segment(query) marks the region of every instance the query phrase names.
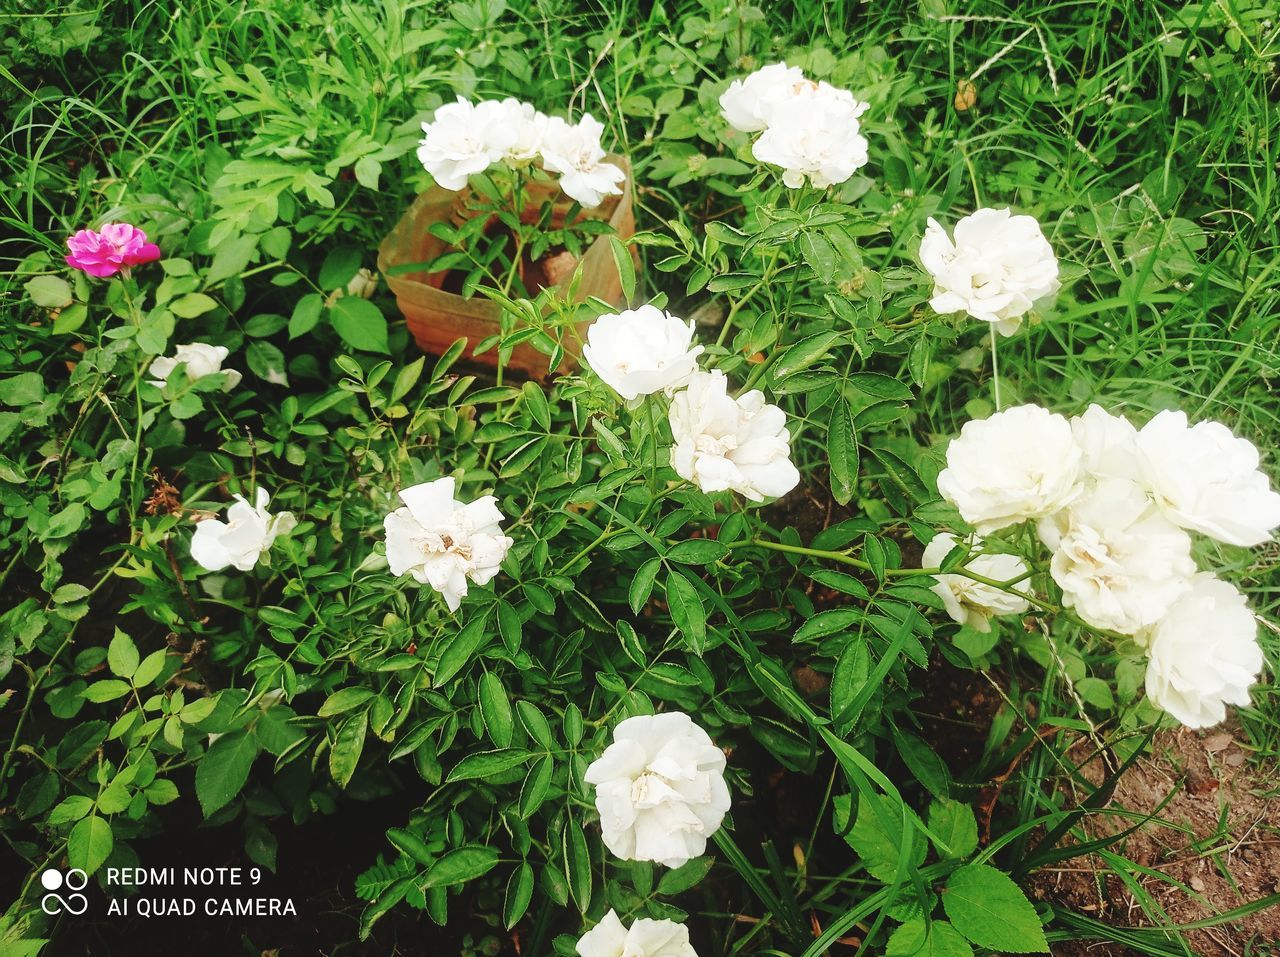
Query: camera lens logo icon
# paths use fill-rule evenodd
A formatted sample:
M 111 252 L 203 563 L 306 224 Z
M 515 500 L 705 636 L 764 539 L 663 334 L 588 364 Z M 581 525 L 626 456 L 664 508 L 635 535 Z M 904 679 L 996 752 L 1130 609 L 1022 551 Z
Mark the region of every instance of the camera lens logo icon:
M 47 914 L 53 916 L 64 912 L 76 916 L 82 915 L 88 910 L 88 897 L 81 892 L 87 887 L 88 879 L 86 872 L 78 868 L 71 868 L 64 874 L 55 868 L 48 868 L 40 876 L 40 883 L 47 892 L 41 899 L 41 908 Z M 65 895 L 58 893 L 61 889 L 67 891 Z

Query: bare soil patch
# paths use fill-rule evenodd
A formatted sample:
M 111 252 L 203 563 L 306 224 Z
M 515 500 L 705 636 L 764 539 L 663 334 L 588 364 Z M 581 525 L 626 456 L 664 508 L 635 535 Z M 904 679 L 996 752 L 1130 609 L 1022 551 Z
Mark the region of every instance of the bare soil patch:
M 1132 862 L 1126 866 L 1141 895 L 1095 854 L 1038 871 L 1031 880 L 1034 895 L 1119 927 L 1150 927 L 1169 922 L 1180 925 L 1209 919 L 1280 890 L 1280 769 L 1272 762 L 1256 762 L 1241 744 L 1232 724 L 1200 733 L 1187 729 L 1160 732 L 1153 740 L 1150 754 L 1138 760 L 1120 779 L 1108 808 L 1148 816 L 1169 799 L 1158 815 L 1111 850 Z M 1188 944 L 1197 957 L 1240 957 L 1280 952 L 1280 909 L 1279 905 L 1214 927 L 1189 931 Z M 1085 824 L 1091 839 L 1117 833 L 1134 824 L 1137 818 L 1107 813 L 1090 817 Z M 1078 943 L 1055 948 L 1057 954 L 1117 957 L 1133 952 L 1107 943 Z M 1085 779 L 1096 785 L 1106 776 L 1101 760 L 1093 759 L 1080 770 Z M 1088 753 L 1083 745 L 1077 751 L 1081 760 Z

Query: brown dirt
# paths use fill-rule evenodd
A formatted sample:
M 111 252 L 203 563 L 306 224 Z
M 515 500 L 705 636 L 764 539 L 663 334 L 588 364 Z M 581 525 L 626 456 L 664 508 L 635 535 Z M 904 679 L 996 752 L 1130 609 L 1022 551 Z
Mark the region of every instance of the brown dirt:
M 1121 777 L 1108 809 L 1150 814 L 1173 792 L 1174 796 L 1157 817 L 1111 850 L 1153 873 L 1131 869 L 1132 879 L 1154 900 L 1169 922 L 1180 924 L 1203 920 L 1280 891 L 1280 787 L 1274 762 L 1256 763 L 1238 741 L 1236 729 L 1230 724 L 1201 734 L 1187 729 L 1161 732 L 1154 738 L 1149 755 L 1140 759 Z M 1162 922 L 1145 912 L 1136 895 L 1096 855 L 1066 861 L 1036 872 L 1031 881 L 1034 895 L 1115 926 L 1155 926 Z M 1236 921 L 1188 933 L 1187 943 L 1198 957 L 1230 957 L 1275 953 L 1264 945 L 1280 945 L 1280 907 L 1272 907 Z M 1133 952 L 1113 944 L 1062 944 L 1053 952 L 1068 957 L 1119 957 Z M 1085 825 L 1091 839 L 1117 833 L 1137 820 L 1096 814 Z M 1097 758 L 1080 769 L 1083 777 L 1096 786 L 1106 774 Z M 1088 753 L 1082 745 L 1071 753 L 1082 761 Z

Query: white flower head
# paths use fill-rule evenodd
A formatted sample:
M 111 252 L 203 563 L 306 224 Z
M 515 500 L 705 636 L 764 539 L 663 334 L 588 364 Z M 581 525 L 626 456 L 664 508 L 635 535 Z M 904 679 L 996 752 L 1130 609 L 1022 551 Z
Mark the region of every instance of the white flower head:
M 665 919 L 658 920 L 646 918 L 637 919 L 628 929 L 621 921 L 614 910 L 610 908 L 599 924 L 580 938 L 575 947 L 579 957 L 698 957 L 690 943 L 688 931 L 685 925 Z
M 938 476 L 939 493 L 957 507 L 964 519 L 984 535 L 1025 520 L 1041 518 L 1066 506 L 1081 491 L 1078 484 L 1082 477 L 1082 453 L 1075 441 L 1067 418 L 1031 404 L 1013 407 L 982 420 L 968 421 L 946 450 L 947 466 Z
M 991 617 L 1024 613 L 1031 607 L 1026 597 L 953 573 L 935 575 L 937 583 L 931 588 L 942 600 L 947 613 L 955 621 L 983 632 L 991 631 Z M 997 582 L 1008 582 L 1026 575 L 1029 569 L 1018 556 L 992 553 L 970 558 L 963 567 L 973 573 Z M 959 542 L 950 533 L 938 533 L 922 553 L 921 568 L 936 568 Z M 976 546 L 981 543 L 975 539 L 970 544 Z
M 748 133 L 763 131 L 769 126 L 777 107 L 795 95 L 797 89 L 807 82 L 799 67 L 790 67 L 783 62 L 762 67 L 743 78 L 735 79 L 721 96 L 719 102 L 724 117 L 733 128 Z
M 502 101 L 484 101 L 474 104 L 460 96 L 456 102 L 443 105 L 437 109 L 432 120 L 422 124 L 424 135 L 417 152 L 419 160 L 441 188 L 454 191 L 464 189 L 470 176 L 483 172 L 503 158 L 516 142 L 517 132 Z
M 589 327 L 583 357 L 600 378 L 627 401 L 664 390 L 669 392 L 686 384 L 697 369 L 697 358 L 703 351 L 702 345 L 693 345 L 694 323 L 684 321 L 647 303 L 635 309 L 601 316 Z
M 600 815 L 604 843 L 614 855 L 623 860 L 654 861 L 675 868 L 703 854 L 709 837 L 715 833 L 731 803 L 724 777 L 726 758 L 704 730 L 683 713 L 671 712 L 656 715 L 631 717 L 616 725 L 613 742 L 588 768 L 583 780 L 595 786 L 595 804 Z
M 482 586 L 496 576 L 513 540 L 502 534 L 500 524 L 503 518 L 493 495 L 487 495 L 465 505 L 454 498 L 455 480 L 451 476 L 403 489 L 398 495 L 404 505 L 387 515 L 384 521 L 387 558 L 391 573 L 397 576 L 408 574 L 420 583 L 427 584 L 443 595 L 450 610 L 455 612 L 468 592 L 468 581 Z
M 1092 626 L 1131 635 L 1154 623 L 1191 586 L 1190 579 L 1196 572 L 1189 535 L 1163 517 L 1141 486 L 1122 478 L 1104 479 L 1064 510 L 1039 522 L 1039 536 L 1054 552 L 1050 567 L 1051 575 L 1063 591 L 1065 602 Z
M 234 495 L 235 501 L 228 509 L 226 522 L 210 518 L 198 521 L 191 545 L 191 557 L 205 569 L 216 572 L 231 565 L 241 571 L 249 571 L 271 547 L 277 537 L 292 530 L 297 523 L 293 513 L 286 511 L 272 515 L 266 508 L 271 497 L 266 489 L 258 487 L 255 494 L 255 504 L 251 505 L 242 495 Z
M 503 123 L 508 129 L 510 135 L 505 137 L 502 161 L 512 168 L 522 168 L 533 162 L 541 154 L 550 119 L 531 104 L 507 97 L 498 103 Z
M 1108 412 L 1094 403 L 1082 414 L 1071 419 L 1072 434 L 1083 455 L 1084 470 L 1091 479 L 1120 478 L 1138 481 L 1140 477 L 1136 428 L 1125 418 Z
M 1259 470 L 1259 452 L 1251 442 L 1235 435 L 1223 424 L 1209 421 L 1190 426 L 1184 413 L 1164 411 L 1156 415 L 1138 432 L 1137 441 L 1142 476 L 1157 503 L 1174 523 L 1203 533 L 1222 542 L 1244 546 L 1259 545 L 1269 540 L 1271 531 L 1280 525 L 1280 495 L 1271 489 L 1268 478 Z
M 675 443 L 671 456 L 672 467 L 683 478 L 707 492 L 733 490 L 753 501 L 784 495 L 799 483 L 800 475 L 790 458 L 790 435 L 783 410 L 765 403 L 763 393 L 755 389 L 735 399 L 727 394 L 727 381 L 722 372 L 694 372 L 686 389 L 675 394 L 668 415 Z
M 1038 301 L 1053 295 L 1060 288 L 1057 260 L 1037 221 L 1029 215 L 1012 215 L 1008 209 L 983 208 L 956 223 L 954 243 L 932 217 L 920 247 L 920 260 L 935 282 L 931 307 L 940 314 L 964 312 L 976 319 L 990 323 L 1003 335 L 1012 335 L 1020 325 L 1022 316 Z
M 564 193 L 588 208 L 598 206 L 606 196 L 621 194 L 625 175 L 624 171 L 616 165 L 605 162 L 606 153 L 601 144 L 603 125 L 588 114 L 584 114 L 577 124 L 570 124 L 558 117 L 548 118 L 543 136 L 542 159 L 544 170 L 560 175 L 559 186 Z
M 790 188 L 800 188 L 807 180 L 815 187 L 822 188 L 844 182 L 868 161 L 868 141 L 861 135 L 859 118 L 869 105 L 858 101 L 847 91 L 838 89 L 824 82 L 810 83 L 805 81 L 798 92 L 773 109 L 768 126 L 753 145 L 752 152 L 758 161 L 783 168 L 783 183 Z
M 171 357 L 156 357 L 147 370 L 152 377 L 149 381 L 158 388 L 163 388 L 171 374 L 180 364 L 184 365 L 187 379 L 192 382 L 210 375 L 221 373 L 225 376 L 223 391 L 232 391 L 242 380 L 241 373 L 233 369 L 222 369 L 222 363 L 229 354 L 228 347 L 197 343 L 175 345 L 175 354 Z
M 1191 588 L 1169 608 L 1166 615 L 1138 638 L 1147 647 L 1148 661 L 1145 683 L 1148 698 L 1189 728 L 1204 728 L 1219 724 L 1226 716 L 1225 704 L 1248 705 L 1250 686 L 1256 682 L 1265 660 L 1257 639 L 1257 625 L 1243 595 L 1231 585 L 1205 572 L 1194 577 Z

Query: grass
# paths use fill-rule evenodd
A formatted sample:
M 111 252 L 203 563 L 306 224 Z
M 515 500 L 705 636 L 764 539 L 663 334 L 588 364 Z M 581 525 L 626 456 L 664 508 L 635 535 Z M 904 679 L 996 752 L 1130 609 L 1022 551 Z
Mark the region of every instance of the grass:
M 370 252 L 424 180 L 411 154 L 414 120 L 453 91 L 533 95 L 548 105 L 572 101 L 599 114 L 636 165 L 642 227 L 677 221 L 693 230 L 733 209 L 735 199 L 711 177 L 680 183 L 647 172 L 720 150 L 699 135 L 698 116 L 712 107 L 701 85 L 786 55 L 830 64 L 851 89 L 871 99 L 872 181 L 865 200 L 903 235 L 916 235 L 928 214 L 950 223 L 976 205 L 1010 205 L 1039 217 L 1064 264 L 1070 286 L 1056 310 L 1030 332 L 998 344 L 998 378 L 984 337 L 970 330 L 937 351 L 911 427 L 921 436 L 943 437 L 994 402 L 1032 401 L 1072 414 L 1095 400 L 1140 419 L 1166 406 L 1226 422 L 1263 449 L 1270 473 L 1280 479 L 1280 219 L 1280 3 L 1230 0 L 1188 4 L 1123 0 L 1053 3 L 766 3 L 513 3 L 502 30 L 473 28 L 500 8 L 492 3 L 457 4 L 450 19 L 432 3 L 219 3 L 196 0 L 176 8 L 140 3 L 77 3 L 52 12 L 10 9 L 0 20 L 0 102 L 7 122 L 0 136 L 0 243 L 7 322 L 19 322 L 20 282 L 32 255 L 58 256 L 63 238 L 82 224 L 114 218 L 159 220 L 164 231 L 209 230 L 236 212 L 236 190 L 223 180 L 229 162 L 252 158 L 312 171 L 335 194 L 332 208 L 319 208 L 303 189 L 283 188 L 281 202 L 294 205 L 300 255 L 320 256 L 329 245 L 353 245 Z M 1065 745 L 1087 726 L 1066 661 L 1051 662 L 1045 674 L 1009 659 L 1002 693 L 1027 730 L 1037 714 L 1080 715 L 1081 723 L 1038 746 L 1031 735 L 988 742 L 981 767 L 992 772 L 1029 749 L 1006 790 L 1011 822 L 1027 822 L 1062 809 L 1055 780 L 1074 773 Z M 1273 623 L 1280 615 L 1280 548 L 1245 552 L 1223 548 L 1212 560 L 1244 583 L 1259 615 Z M 1257 760 L 1280 758 L 1280 701 L 1269 683 L 1240 714 L 1241 734 Z M 1057 934 L 1102 937 L 1149 954 L 1190 952 L 1157 932 L 1115 930 L 1074 914 Z M 706 293 L 686 297 L 682 276 L 649 271 L 647 292 L 666 292 L 682 316 L 706 304 Z M 387 148 L 378 189 L 360 189 L 349 173 L 367 142 Z M 247 310 L 288 314 L 292 292 L 255 288 Z M 1156 923 L 1171 924 L 1118 856 L 1110 862 Z M 908 242 L 880 250 L 882 271 L 911 262 Z M 657 117 L 643 109 L 675 89 L 682 105 Z M 1280 658 L 1280 632 L 1270 625 L 1261 632 L 1271 666 Z M 977 102 L 961 111 L 953 103 L 962 80 L 971 83 Z

